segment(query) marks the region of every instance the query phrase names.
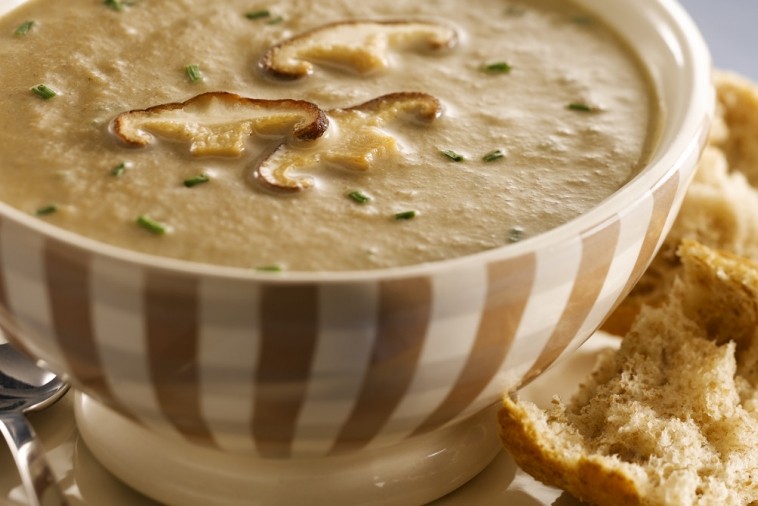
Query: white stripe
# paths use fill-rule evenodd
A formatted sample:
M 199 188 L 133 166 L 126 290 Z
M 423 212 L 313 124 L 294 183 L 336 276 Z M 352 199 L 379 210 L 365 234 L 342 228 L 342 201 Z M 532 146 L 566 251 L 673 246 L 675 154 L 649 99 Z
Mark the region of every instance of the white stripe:
M 487 295 L 488 279 L 486 266 L 477 266 L 463 271 L 441 274 L 432 279 L 432 300 L 431 321 L 415 373 L 407 392 L 382 430 L 367 447 L 372 448 L 404 439 L 431 413 L 443 402 L 456 382 L 475 343 Z
M 145 329 L 143 299 L 144 272 L 140 269 L 98 257 L 93 260 L 91 280 L 93 331 L 106 380 L 115 399 L 123 406 L 129 407 L 133 416 L 149 428 L 164 434 L 183 439 L 163 415 L 156 393 L 152 386 Z
M 203 279 L 200 284 L 199 344 L 198 355 L 200 374 L 201 413 L 217 445 L 223 450 L 234 452 L 256 452 L 256 447 L 251 432 L 255 393 L 254 382 L 260 347 L 260 291 L 250 283 L 227 280 Z
M 532 365 L 545 347 L 564 311 L 573 290 L 581 259 L 582 245 L 578 235 L 574 240 L 562 246 L 559 254 L 552 250 L 541 250 L 536 252 L 536 260 L 535 279 L 531 295 L 528 300 L 510 351 L 501 369 L 506 376 L 498 376 L 497 382 L 506 381 L 501 388 L 510 388 L 518 378 L 514 373 L 518 370 L 522 370 L 525 364 Z
M 9 306 L 19 327 L 20 333 L 34 340 L 40 340 L 44 342 L 41 347 L 30 345 L 30 350 L 45 360 L 53 370 L 60 371 L 68 369 L 53 329 L 49 295 L 47 290 L 44 260 L 44 251 L 45 241 L 39 234 L 27 231 L 15 225 L 11 222 L 5 221 L 2 227 L 1 252 L 3 273 L 6 283 L 6 292 Z
M 620 220 L 620 228 L 616 251 L 612 260 L 607 277 L 596 303 L 575 337 L 561 354 L 556 361 L 560 361 L 575 351 L 595 329 L 601 322 L 617 299 L 626 284 L 639 256 L 652 216 L 654 205 L 652 195 L 649 191 L 645 198 L 629 212 L 625 213 Z M 531 364 L 519 364 L 514 360 L 508 363 L 481 394 L 471 408 L 466 410 L 466 414 L 471 414 L 485 407 L 520 380 L 530 368 Z
M 493 404 L 505 392 L 513 388 L 534 364 L 552 335 L 567 305 L 574 288 L 582 257 L 582 243 L 578 235 L 571 242 L 561 247 L 559 252 L 551 250 L 536 252 L 535 281 L 509 353 L 499 371 L 482 391 L 475 401 L 461 413 L 460 418 L 465 418 Z
M 633 213 L 629 213 L 621 218 L 619 236 L 615 253 L 611 263 L 607 277 L 596 302 L 578 333 L 579 336 L 587 336 L 596 330 L 620 296 L 623 289 L 629 280 L 640 254 L 646 234 L 649 228 L 653 210 L 653 203 L 652 194 L 648 193 L 635 209 Z M 582 338 L 579 343 L 573 343 L 569 347 L 572 352 L 583 340 Z
M 310 378 L 306 391 L 305 401 L 299 417 L 292 449 L 293 456 L 310 455 L 325 455 L 332 447 L 358 399 L 369 364 L 376 336 L 379 287 L 374 284 L 323 285 L 319 292 L 319 331 Z

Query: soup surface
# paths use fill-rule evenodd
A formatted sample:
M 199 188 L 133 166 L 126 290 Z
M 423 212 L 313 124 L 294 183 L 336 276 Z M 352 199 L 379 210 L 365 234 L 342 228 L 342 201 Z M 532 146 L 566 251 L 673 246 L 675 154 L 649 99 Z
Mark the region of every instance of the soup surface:
M 0 200 L 50 223 L 100 241 L 146 253 L 200 262 L 269 270 L 355 270 L 412 264 L 456 257 L 512 243 L 560 225 L 595 206 L 635 175 L 646 156 L 655 133 L 656 100 L 636 56 L 600 21 L 565 0 L 482 0 L 470 5 L 456 0 L 389 2 L 382 0 L 272 0 L 267 2 L 179 0 L 165 1 L 31 0 L 0 19 L 0 65 L 4 81 L 0 98 Z M 217 90 L 238 95 L 206 95 L 189 104 L 162 107 Z M 131 129 L 131 137 L 115 128 L 117 116 Z M 309 125 L 308 135 L 296 132 Z

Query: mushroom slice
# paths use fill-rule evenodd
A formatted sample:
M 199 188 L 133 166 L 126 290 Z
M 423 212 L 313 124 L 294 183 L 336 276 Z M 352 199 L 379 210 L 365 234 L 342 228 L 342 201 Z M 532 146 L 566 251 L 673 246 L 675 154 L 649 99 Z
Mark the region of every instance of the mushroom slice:
M 365 74 L 388 67 L 387 51 L 389 46 L 397 48 L 405 48 L 409 47 L 435 51 L 454 47 L 458 41 L 457 32 L 450 27 L 436 22 L 400 20 L 384 20 L 380 21 L 347 21 L 328 24 L 283 41 L 271 47 L 260 59 L 259 66 L 265 72 L 278 78 L 293 80 L 307 76 L 313 72 L 312 62 L 351 69 L 361 74 Z
M 299 150 L 289 149 L 283 142 L 275 148 L 269 155 L 262 159 L 253 172 L 253 178 L 257 180 L 265 187 L 271 190 L 287 192 L 296 192 L 313 187 L 313 178 L 306 176 L 293 176 L 290 172 L 317 162 L 318 158 L 311 153 L 306 154 Z
M 344 110 L 373 114 L 376 120 L 383 121 L 388 121 L 396 118 L 402 114 L 412 114 L 419 122 L 430 123 L 443 114 L 443 106 L 436 97 L 425 93 L 417 92 L 396 92 L 381 96 Z M 334 110 L 329 112 L 333 114 Z
M 198 156 L 214 155 L 221 156 L 239 156 L 245 149 L 245 139 L 255 134 L 264 137 L 292 137 L 299 140 L 314 140 L 322 136 L 328 127 L 328 120 L 324 112 L 314 104 L 306 101 L 284 99 L 278 100 L 253 99 L 226 92 L 208 92 L 194 97 L 184 102 L 159 105 L 142 110 L 134 110 L 120 114 L 113 123 L 113 131 L 120 140 L 127 144 L 140 147 L 148 145 L 156 135 L 173 140 L 189 142 L 191 154 Z
M 400 92 L 382 96 L 353 107 L 327 111 L 330 118 L 330 133 L 316 149 L 294 149 L 287 145 L 280 145 L 267 157 L 260 161 L 253 174 L 254 178 L 267 188 L 289 192 L 307 189 L 313 185 L 313 180 L 307 177 L 291 177 L 290 172 L 318 165 L 331 165 L 357 172 L 367 171 L 378 162 L 399 155 L 397 139 L 383 128 L 387 124 L 404 119 L 429 124 L 442 115 L 443 109 L 438 99 L 425 93 Z

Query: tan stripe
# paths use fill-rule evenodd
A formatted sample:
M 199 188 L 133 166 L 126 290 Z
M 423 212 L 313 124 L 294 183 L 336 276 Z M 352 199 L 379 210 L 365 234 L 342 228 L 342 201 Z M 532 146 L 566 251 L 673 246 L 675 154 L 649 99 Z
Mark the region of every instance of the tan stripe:
M 89 255 L 70 246 L 50 240 L 45 243 L 43 254 L 46 282 L 49 299 L 53 331 L 58 341 L 60 349 L 68 365 L 69 373 L 75 383 L 92 396 L 109 405 L 114 405 L 114 398 L 106 379 L 94 334 L 92 324 L 89 268 L 90 260 Z
M 431 314 L 432 294 L 431 281 L 427 278 L 413 278 L 402 280 L 382 282 L 380 286 L 377 332 L 368 370 L 364 378 L 356 404 L 340 432 L 330 453 L 335 454 L 362 448 L 378 434 L 403 398 L 413 378 L 422 349 Z
M 655 249 L 659 242 L 679 187 L 680 173 L 676 172 L 673 176 L 653 191 L 653 208 L 650 223 L 636 262 L 629 279 L 613 307 L 615 308 L 628 294 L 639 280 L 651 262 L 655 253 Z
M 594 305 L 604 285 L 615 254 L 620 231 L 620 223 L 618 219 L 612 223 L 582 238 L 582 255 L 579 268 L 571 294 L 562 314 L 551 336 L 536 361 L 525 375 L 522 381 L 522 386 L 531 381 L 557 359 L 575 337 Z
M 318 334 L 318 292 L 316 286 L 306 285 L 267 287 L 261 293 L 261 347 L 257 369 L 252 431 L 259 453 L 266 458 L 287 458 L 290 454 L 298 417 L 304 402 Z
M 30 355 L 31 353 L 25 344 L 18 336 L 18 327 L 9 304 L 9 300 L 7 294 L 6 280 L 4 275 L 5 267 L 4 265 L 0 267 L 0 324 L 4 337 L 18 349 Z M 5 224 L 5 220 L 0 219 L 0 241 L 2 240 L 2 230 Z M 0 252 L 2 250 L 2 243 L 0 242 Z
M 488 293 L 477 336 L 466 363 L 455 384 L 438 408 L 413 432 L 411 436 L 431 431 L 448 422 L 465 410 L 482 392 L 499 371 L 511 346 L 531 292 L 535 277 L 536 257 L 532 254 L 490 265 L 488 269 Z
M 6 290 L 6 282 L 4 273 L 5 269 L 4 264 L 0 270 L 0 309 L 2 309 L 3 313 L 9 313 L 9 303 Z M 2 251 L 2 231 L 5 224 L 5 220 L 0 219 L 0 251 Z M 6 316 L 5 314 L 2 316 Z
M 198 282 L 190 277 L 181 277 L 158 271 L 147 272 L 144 296 L 147 347 L 150 375 L 159 405 L 165 417 L 174 425 L 177 430 L 191 440 L 208 445 L 212 441 L 210 432 L 201 418 L 198 349 L 199 338 L 198 319 Z

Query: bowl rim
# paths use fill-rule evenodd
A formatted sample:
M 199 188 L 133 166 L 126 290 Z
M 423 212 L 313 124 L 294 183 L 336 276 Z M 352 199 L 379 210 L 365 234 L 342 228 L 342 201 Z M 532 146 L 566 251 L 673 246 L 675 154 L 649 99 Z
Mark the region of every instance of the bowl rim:
M 248 268 L 203 263 L 144 253 L 102 242 L 48 223 L 0 201 L 0 219 L 11 221 L 28 231 L 32 231 L 76 249 L 118 262 L 152 269 L 205 277 L 228 278 L 275 284 L 292 284 L 322 282 L 352 282 L 385 280 L 430 275 L 443 271 L 471 268 L 520 256 L 571 240 L 603 227 L 630 206 L 644 197 L 645 193 L 677 172 L 695 149 L 703 151 L 715 105 L 715 93 L 711 79 L 712 63 L 710 52 L 697 26 L 683 7 L 674 0 L 638 0 L 635 4 L 641 15 L 651 18 L 662 47 L 666 47 L 678 64 L 677 70 L 689 89 L 678 90 L 679 99 L 689 104 L 681 122 L 672 124 L 662 120 L 658 138 L 675 130 L 674 138 L 668 147 L 657 141 L 652 149 L 649 161 L 639 173 L 603 201 L 574 219 L 520 242 L 458 257 L 429 262 L 377 269 L 334 271 L 301 271 L 263 272 Z M 602 9 L 611 9 L 618 5 L 604 0 L 575 0 L 577 4 L 603 15 Z M 660 106 L 664 110 L 661 89 L 654 89 Z M 651 71 L 642 55 L 638 55 L 647 71 Z M 27 0 L 17 0 L 16 5 L 22 5 Z M 663 120 L 667 113 L 662 109 Z M 620 31 L 612 22 L 611 27 Z

